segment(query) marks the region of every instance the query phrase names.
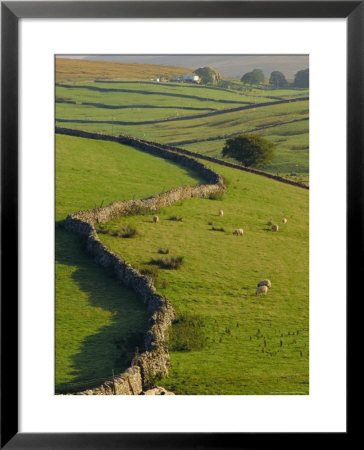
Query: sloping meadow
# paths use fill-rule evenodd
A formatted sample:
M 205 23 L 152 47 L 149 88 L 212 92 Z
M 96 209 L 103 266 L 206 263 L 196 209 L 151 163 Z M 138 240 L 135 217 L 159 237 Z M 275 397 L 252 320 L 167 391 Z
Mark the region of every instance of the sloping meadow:
M 133 215 L 97 226 L 99 238 L 107 247 L 154 281 L 157 291 L 168 298 L 177 313 L 177 319 L 171 330 L 168 343 L 172 364 L 169 376 L 157 383 L 178 394 L 308 394 L 309 337 L 308 328 L 308 191 L 238 170 L 202 161 L 224 177 L 228 188 L 227 193 L 207 199 L 184 200 L 153 214 Z M 98 208 L 113 201 L 144 198 L 178 186 L 205 183 L 193 171 L 127 146 L 115 143 L 56 135 L 56 392 L 74 392 L 101 384 L 104 379 L 125 370 L 140 347 L 148 324 L 148 312 L 136 294 L 113 280 L 109 273 L 95 264 L 86 253 L 81 238 L 62 229 L 62 219 L 78 210 Z M 226 137 L 245 131 L 255 131 L 276 143 L 276 159 L 265 169 L 284 176 L 296 171 L 304 180 L 308 180 L 308 101 L 301 101 L 260 107 L 209 116 L 211 112 L 257 103 L 307 96 L 307 91 L 263 91 L 235 92 L 184 85 L 165 86 L 148 83 L 105 83 L 83 80 L 78 87 L 56 86 L 56 119 L 59 126 L 114 135 L 122 134 L 174 145 L 219 158 Z M 265 296 L 255 296 L 257 282 L 268 277 L 273 284 Z M 239 228 L 245 230 L 242 236 L 233 235 L 233 231 Z M 279 224 L 278 232 L 271 231 L 271 224 Z M 200 114 L 199 118 L 179 119 Z
M 160 210 L 157 223 L 153 221 L 153 215 L 124 217 L 99 226 L 99 237 L 111 250 L 121 256 L 134 267 L 153 278 L 158 291 L 169 299 L 177 313 L 177 319 L 171 331 L 169 343 L 172 366 L 169 376 L 158 383 L 179 394 L 308 394 L 308 191 L 229 168 L 206 163 L 226 178 L 229 185 L 227 193 L 220 199 L 190 199 Z M 266 296 L 255 296 L 256 284 L 266 277 L 273 283 Z M 117 230 L 133 229 L 137 232 L 132 239 L 123 237 Z M 232 233 L 237 227 L 244 230 L 243 236 L 237 236 Z M 269 223 L 279 224 L 279 232 L 273 232 Z M 183 262 L 177 267 L 167 263 L 178 259 Z M 281 222 L 282 218 L 288 219 L 286 225 Z
M 107 204 L 114 200 L 120 200 L 146 197 L 184 184 L 195 185 L 202 181 L 194 174 L 172 163 L 159 158 L 155 158 L 128 146 L 60 135 L 56 135 L 56 302 L 56 393 L 73 392 L 100 385 L 103 381 L 126 369 L 135 355 L 136 348 L 142 346 L 150 315 L 139 297 L 131 290 L 116 282 L 108 272 L 95 263 L 85 251 L 85 246 L 80 236 L 65 231 L 61 223 L 67 215 L 82 209 L 90 209 Z
M 59 83 L 56 87 L 56 117 L 57 125 L 80 130 L 103 133 L 115 136 L 121 134 L 163 143 L 167 143 L 220 158 L 226 138 L 244 132 L 254 132 L 264 136 L 275 144 L 275 160 L 264 169 L 272 173 L 308 182 L 308 159 L 309 155 L 308 122 L 309 107 L 307 90 L 270 90 L 254 89 L 241 92 L 179 83 L 123 82 L 96 82 L 85 81 L 77 83 Z M 293 100 L 288 103 L 274 104 L 274 102 Z M 234 110 L 247 107 L 248 109 Z

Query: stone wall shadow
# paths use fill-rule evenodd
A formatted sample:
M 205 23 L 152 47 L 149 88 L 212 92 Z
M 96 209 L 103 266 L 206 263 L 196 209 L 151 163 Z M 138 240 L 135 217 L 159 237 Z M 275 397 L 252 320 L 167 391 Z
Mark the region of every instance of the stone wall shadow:
M 101 327 L 97 332 L 83 339 L 81 350 L 76 354 L 72 355 L 72 381 L 56 385 L 55 392 L 59 394 L 76 392 L 97 386 L 106 380 L 112 378 L 112 371 L 117 375 L 129 367 L 134 356 L 137 346 L 142 352 L 144 335 L 148 328 L 148 321 L 150 314 L 139 296 L 132 290 L 124 286 L 112 277 L 110 273 L 95 263 L 86 252 L 81 236 L 69 233 L 57 225 L 56 230 L 56 261 L 60 264 L 78 268 L 71 275 L 80 290 L 86 293 L 90 305 L 111 312 L 112 320 L 110 325 Z M 67 301 L 67 297 L 55 301 Z

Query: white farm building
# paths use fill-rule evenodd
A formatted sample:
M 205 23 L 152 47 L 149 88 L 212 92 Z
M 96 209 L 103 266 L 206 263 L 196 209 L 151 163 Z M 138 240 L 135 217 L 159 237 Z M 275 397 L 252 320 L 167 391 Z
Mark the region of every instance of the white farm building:
M 183 81 L 199 83 L 200 82 L 200 78 L 199 76 L 194 74 L 188 73 L 183 76 Z

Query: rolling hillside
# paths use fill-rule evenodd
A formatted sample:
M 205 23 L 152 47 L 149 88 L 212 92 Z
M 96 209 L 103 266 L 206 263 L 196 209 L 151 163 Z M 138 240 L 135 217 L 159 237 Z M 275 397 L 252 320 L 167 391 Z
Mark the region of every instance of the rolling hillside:
M 176 312 L 177 318 L 169 333 L 168 346 L 172 364 L 168 378 L 154 381 L 177 394 L 185 395 L 238 394 L 268 395 L 309 394 L 309 190 L 219 164 L 201 161 L 223 177 L 227 190 L 226 194 L 180 201 L 157 212 L 160 221 L 155 224 L 152 212 L 126 216 L 96 225 L 99 238 L 109 249 L 141 272 L 151 276 L 158 293 L 168 298 Z M 167 191 L 174 187 L 207 183 L 195 171 L 125 144 L 56 134 L 56 393 L 72 393 L 96 386 L 125 370 L 137 352 L 141 351 L 150 315 L 136 293 L 115 280 L 109 271 L 98 266 L 87 254 L 84 239 L 64 229 L 64 221 L 68 214 L 81 210 L 99 208 L 115 201 L 144 198 Z M 56 126 L 117 136 L 122 135 L 162 143 L 222 159 L 221 150 L 227 138 L 245 132 L 255 132 L 276 143 L 275 158 L 265 171 L 308 183 L 309 167 L 309 113 L 308 90 L 224 89 L 217 87 L 175 83 L 151 83 L 154 66 L 70 60 L 56 58 Z M 265 296 L 255 296 L 257 282 L 269 278 L 273 285 Z M 168 68 L 170 76 L 181 73 L 181 67 Z M 234 236 L 233 231 L 238 228 L 245 230 L 242 236 Z M 280 225 L 276 234 L 271 228 L 271 223 Z
M 265 170 L 287 177 L 294 177 L 298 180 L 308 182 L 309 146 L 308 134 L 309 126 L 309 106 L 307 90 L 270 90 L 256 89 L 239 91 L 177 83 L 155 83 L 139 81 L 117 82 L 88 81 L 75 83 L 58 83 L 56 87 L 56 125 L 65 127 L 114 135 L 123 134 L 162 143 L 167 143 L 220 158 L 226 138 L 245 132 L 253 132 L 264 136 L 275 143 L 275 160 Z
M 127 146 L 56 135 L 56 303 L 56 393 L 76 391 L 100 384 L 104 379 L 111 376 L 112 370 L 121 372 L 127 368 L 134 354 L 136 346 L 140 346 L 147 328 L 149 315 L 141 301 L 134 292 L 113 280 L 107 272 L 94 263 L 85 251 L 84 245 L 78 236 L 64 230 L 62 224 L 67 215 L 81 209 L 90 209 L 115 200 L 144 197 L 183 184 L 195 184 L 200 181 L 175 165 L 157 158 L 153 158 Z
M 177 342 L 170 349 L 172 367 L 169 376 L 157 383 L 178 394 L 188 395 L 223 394 L 308 394 L 308 363 L 309 359 L 308 332 L 308 192 L 303 189 L 286 185 L 237 170 L 215 165 L 211 165 L 230 182 L 228 192 L 221 200 L 191 199 L 163 209 L 158 213 L 159 223 L 153 225 L 152 216 L 124 217 L 100 227 L 100 239 L 113 251 L 140 270 L 154 268 L 157 290 L 168 298 L 177 312 L 177 331 L 180 321 L 190 320 L 190 327 L 199 331 L 190 341 L 201 339 L 201 348 L 189 348 L 188 328 L 177 332 Z M 179 270 L 157 269 L 149 261 L 182 255 L 184 263 Z M 271 279 L 272 287 L 265 297 L 255 296 L 256 284 L 263 278 Z M 135 228 L 138 232 L 136 239 L 124 239 L 112 235 L 121 228 Z M 279 233 L 273 233 L 267 224 L 271 221 L 280 225 Z M 234 236 L 232 231 L 237 228 L 244 228 L 244 236 Z M 282 216 L 287 218 L 287 224 L 281 225 Z M 225 212 L 222 218 L 218 216 L 219 208 Z M 158 252 L 168 250 L 168 255 L 164 256 Z
M 59 80 L 81 79 L 85 80 L 98 78 L 109 79 L 121 79 L 136 78 L 146 80 L 156 77 L 156 75 L 161 74 L 169 76 L 174 76 L 190 72 L 192 69 L 163 65 L 155 65 L 143 64 L 125 63 L 98 61 L 92 61 L 77 59 L 70 59 L 57 57 L 55 62 L 56 64 L 56 79 Z

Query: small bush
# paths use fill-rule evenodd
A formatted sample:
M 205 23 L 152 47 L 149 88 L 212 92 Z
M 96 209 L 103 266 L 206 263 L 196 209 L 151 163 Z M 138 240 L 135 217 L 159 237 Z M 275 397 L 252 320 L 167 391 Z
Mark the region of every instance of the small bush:
M 207 341 L 202 329 L 205 326 L 200 316 L 187 314 L 183 314 L 174 322 L 168 337 L 168 346 L 171 351 L 184 351 L 201 350 L 205 345 Z
M 154 388 L 158 383 L 158 381 L 162 378 L 161 374 L 157 373 L 157 375 L 150 366 L 146 366 L 145 368 L 144 366 L 144 379 L 143 386 L 144 390 L 146 390 Z
M 136 215 L 147 215 L 151 214 L 152 210 L 144 206 L 133 204 L 130 209 L 125 215 L 131 216 Z M 153 212 L 157 212 L 159 211 L 154 211 L 153 209 Z
M 156 284 L 158 280 L 159 274 L 158 269 L 159 268 L 151 266 L 153 267 L 143 268 L 140 270 L 141 274 L 142 274 L 152 279 L 153 283 Z
M 222 227 L 214 227 L 214 226 L 210 229 L 213 231 L 218 231 L 223 232 L 226 230 Z
M 158 253 L 161 254 L 167 254 L 169 253 L 169 249 L 167 247 L 166 249 L 160 248 L 159 250 L 158 248 Z
M 111 233 L 112 236 L 120 237 L 125 238 L 132 238 L 136 237 L 138 233 L 136 228 L 130 227 L 132 226 L 127 225 L 126 227 L 122 227 L 118 230 Z
M 171 216 L 167 219 L 173 221 L 183 221 L 183 218 L 181 217 L 175 216 Z
M 212 223 L 214 222 L 210 221 L 209 220 L 208 225 L 212 226 L 214 224 Z
M 160 258 L 152 258 L 149 262 L 148 264 L 152 265 L 156 265 L 163 269 L 173 269 L 175 270 L 180 268 L 183 262 L 183 256 L 176 257 L 172 256 L 168 257 L 164 259 Z
M 221 200 L 219 201 L 223 200 L 223 193 L 221 192 L 213 192 L 212 194 L 211 192 L 208 198 L 211 200 Z
M 104 234 L 108 234 L 109 232 L 108 227 L 107 229 L 107 224 L 101 223 L 97 224 L 96 225 L 96 231 L 99 233 Z
M 167 280 L 163 280 L 162 284 L 162 288 L 165 289 L 169 286 L 169 282 Z

